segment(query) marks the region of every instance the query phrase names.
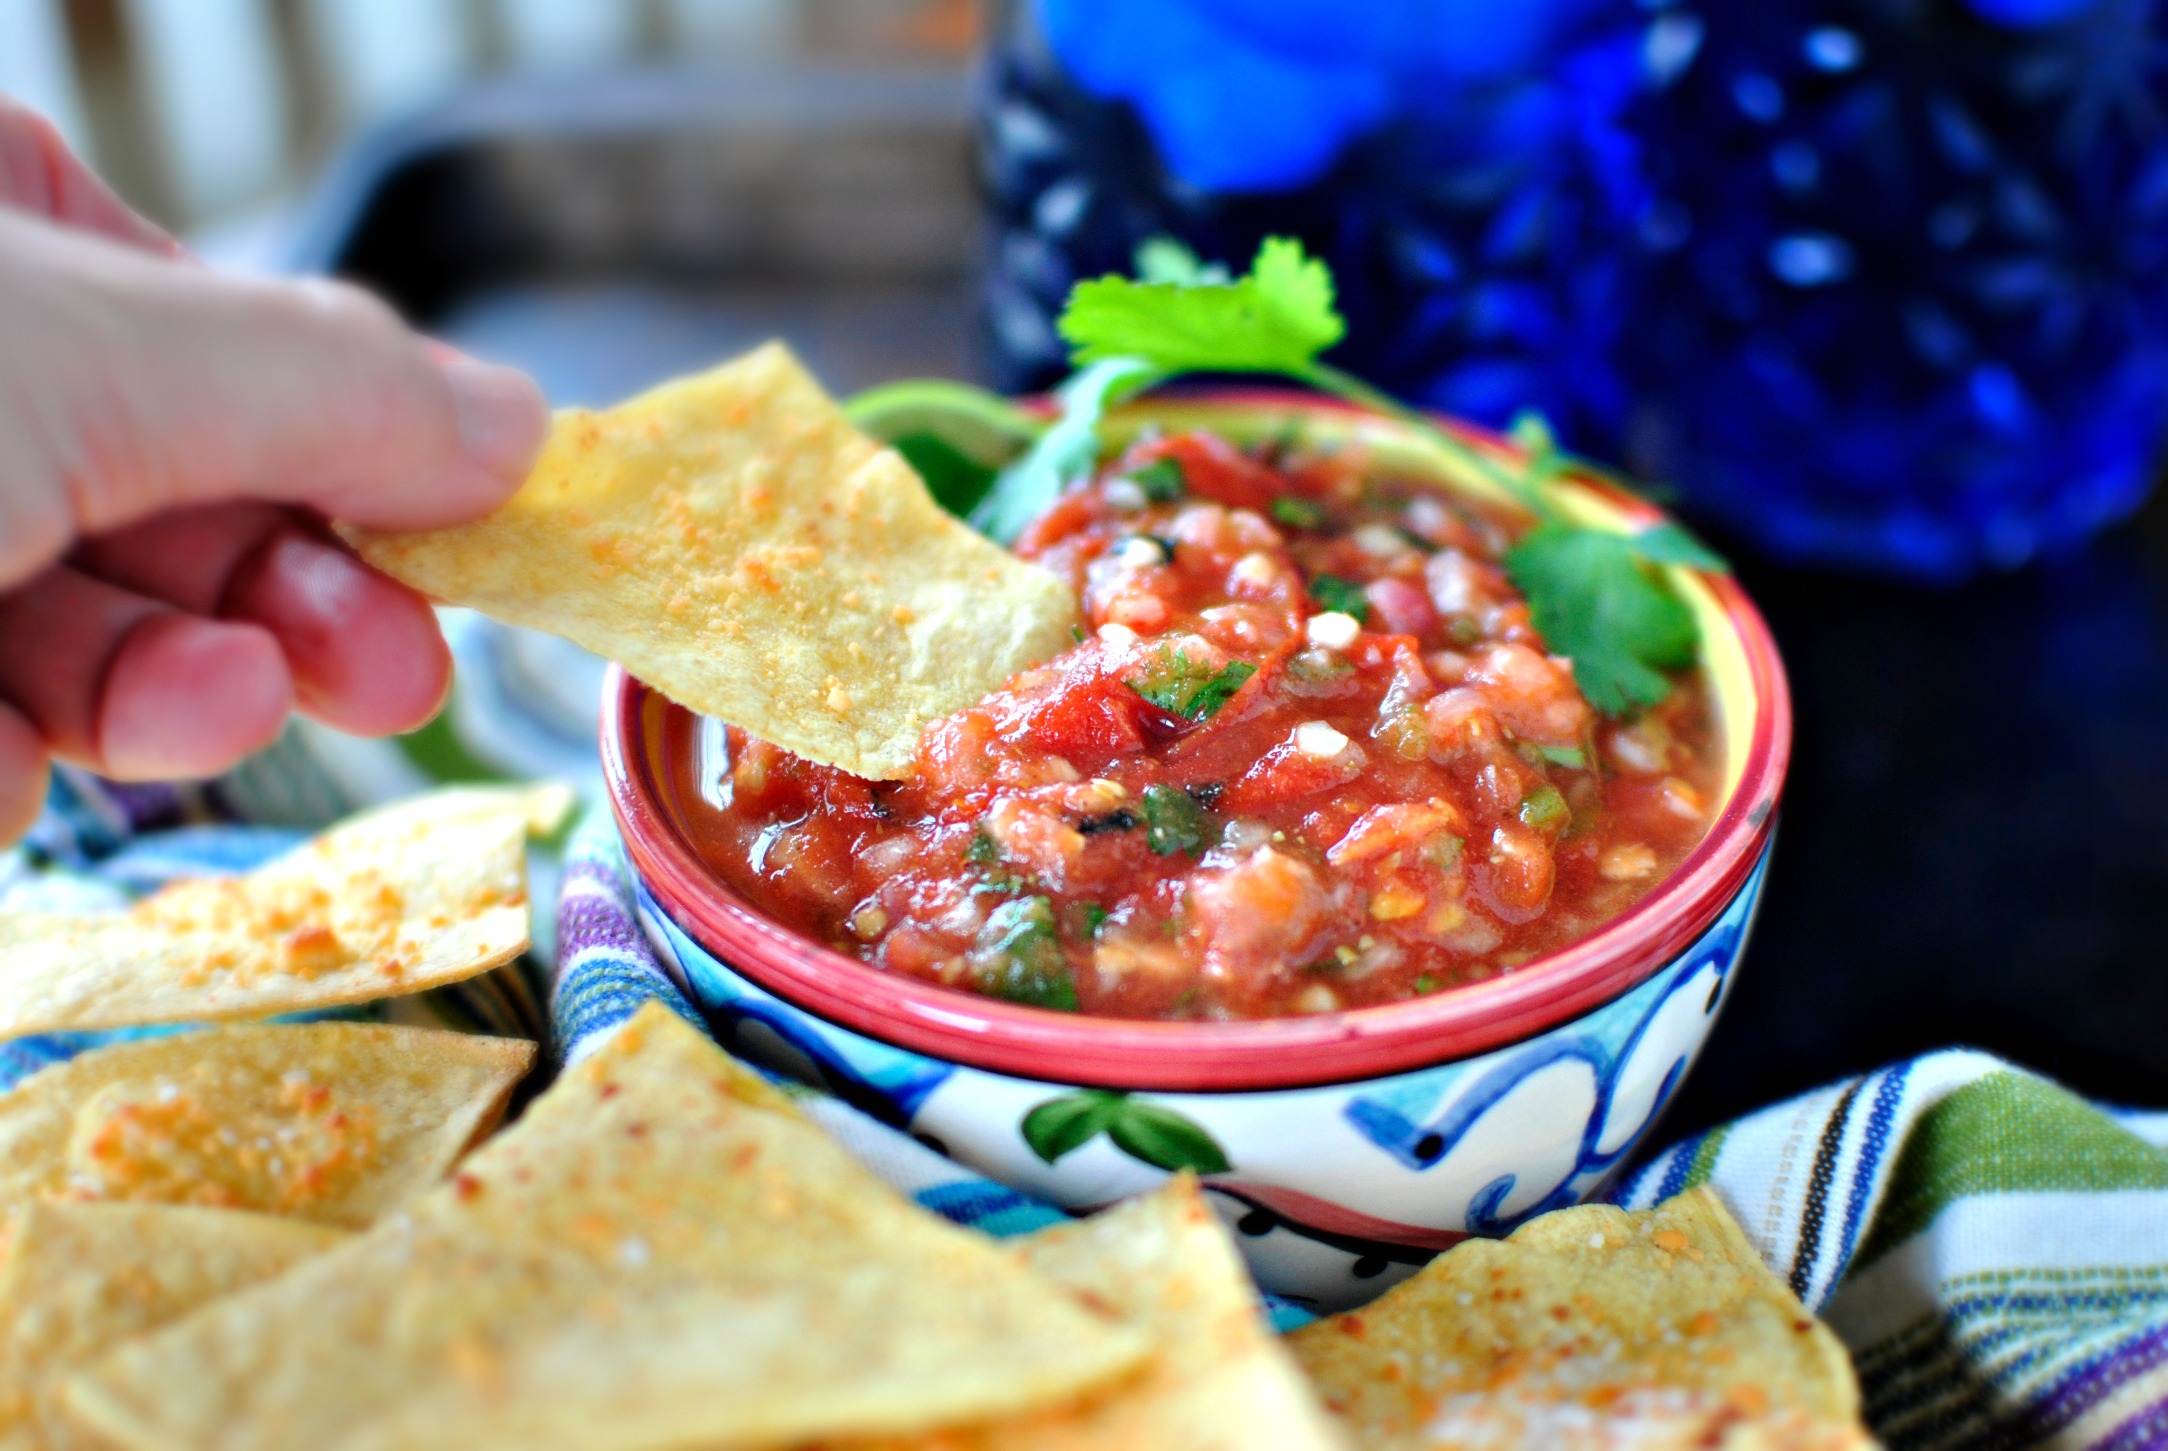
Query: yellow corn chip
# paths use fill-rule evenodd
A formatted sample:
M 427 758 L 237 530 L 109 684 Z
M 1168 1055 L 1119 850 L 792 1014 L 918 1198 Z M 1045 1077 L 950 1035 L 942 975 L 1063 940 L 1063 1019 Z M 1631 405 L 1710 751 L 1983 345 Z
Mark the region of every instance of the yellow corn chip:
M 876 779 L 903 774 L 926 724 L 976 701 L 1014 672 L 1065 649 L 1077 614 L 1071 592 L 1047 570 L 1018 560 L 941 511 L 906 462 L 858 432 L 785 347 L 775 342 L 707 373 L 667 384 L 606 412 L 562 412 L 530 479 L 510 503 L 480 522 L 425 534 L 349 534 L 368 562 L 436 598 L 558 634 L 617 662 L 683 706 L 733 722 L 806 757 Z
M 1873 1445 L 1859 1423 L 1859 1390 L 1844 1348 L 1769 1271 L 1712 1190 L 1702 1187 L 1643 1213 L 1590 1205 L 1541 1216 L 1503 1241 L 1466 1241 L 1365 1309 L 1308 1325 L 1289 1337 L 1297 1357 L 1362 1448 L 1555 1446 L 1563 1451 L 1718 1447 L 1832 1451 Z
M 1141 1369 L 1071 1404 L 993 1423 L 898 1439 L 856 1439 L 834 1444 L 833 1451 L 1329 1451 L 1344 1444 L 1278 1338 L 1271 1333 L 1238 1252 L 1191 1177 L 1185 1174 L 1154 1194 L 1073 1225 L 1055 1227 L 1015 1242 L 1026 1265 L 1151 1338 L 1152 1353 Z
M 653 1004 L 462 1165 L 452 1182 L 342 1247 L 119 1351 L 70 1383 L 69 1409 L 122 1447 L 375 1451 L 456 1445 L 468 1451 L 772 1446 L 849 1432 L 904 1432 L 1070 1398 L 1125 1371 L 1144 1354 L 1143 1337 L 1098 1318 L 987 1239 L 947 1224 L 897 1196 L 694 1029 Z
M 345 1226 L 364 1226 L 442 1177 L 465 1147 L 497 1120 L 512 1089 L 533 1061 L 533 1043 L 427 1029 L 335 1022 L 300 1025 L 233 1025 L 102 1047 L 39 1072 L 0 1098 L 0 1210 L 34 1200 L 111 1200 L 259 1210 Z
M 517 956 L 530 942 L 524 841 L 530 829 L 562 814 L 570 799 L 562 787 L 473 787 L 421 795 L 350 819 L 289 854 L 245 876 L 179 881 L 123 911 L 82 915 L 20 913 L 0 915 L 0 1037 L 58 1030 L 265 1016 L 414 993 L 478 975 Z
M 64 1376 L 127 1339 L 158 1328 L 219 1297 L 271 1277 L 346 1237 L 341 1231 L 281 1218 L 224 1210 L 144 1205 L 30 1205 L 20 1221 L 16 1253 L 0 1281 L 0 1436 L 47 1448 L 95 1447 L 95 1439 L 74 1432 L 60 1411 L 57 1392 Z

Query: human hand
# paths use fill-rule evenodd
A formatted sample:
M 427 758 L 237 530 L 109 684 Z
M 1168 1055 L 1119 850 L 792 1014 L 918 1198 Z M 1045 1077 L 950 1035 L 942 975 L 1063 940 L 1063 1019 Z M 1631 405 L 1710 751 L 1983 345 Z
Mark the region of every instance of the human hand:
M 322 526 L 329 517 L 392 530 L 439 527 L 486 513 L 519 486 L 548 426 L 544 399 L 525 375 L 464 358 L 407 330 L 379 303 L 345 284 L 225 278 L 193 263 L 171 239 L 134 214 L 75 159 L 45 121 L 0 97 L 0 845 L 17 838 L 37 815 L 51 757 L 124 779 L 206 776 L 274 739 L 291 708 L 339 729 L 377 735 L 419 726 L 441 705 L 451 660 L 426 602 L 344 551 Z

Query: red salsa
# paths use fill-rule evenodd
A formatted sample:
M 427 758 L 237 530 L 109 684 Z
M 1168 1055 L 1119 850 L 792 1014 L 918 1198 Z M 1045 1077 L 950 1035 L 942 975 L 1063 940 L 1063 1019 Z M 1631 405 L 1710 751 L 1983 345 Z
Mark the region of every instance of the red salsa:
M 1391 1003 L 1491 977 L 1586 935 L 1659 884 L 1703 837 L 1718 793 L 1720 749 L 1705 684 L 1689 671 L 1664 703 L 1629 721 L 1606 721 L 1582 697 L 1566 660 L 1550 655 L 1498 562 L 1520 525 L 1423 484 L 1378 476 L 1357 454 L 1240 450 L 1206 432 L 1144 440 L 1052 506 L 1017 545 L 1077 589 L 1089 631 L 1068 652 L 928 730 L 909 779 L 873 784 L 729 730 L 722 750 L 682 752 L 687 821 L 704 856 L 734 889 L 773 918 L 881 969 L 1038 1006 L 1123 1018 L 1248 1019 Z

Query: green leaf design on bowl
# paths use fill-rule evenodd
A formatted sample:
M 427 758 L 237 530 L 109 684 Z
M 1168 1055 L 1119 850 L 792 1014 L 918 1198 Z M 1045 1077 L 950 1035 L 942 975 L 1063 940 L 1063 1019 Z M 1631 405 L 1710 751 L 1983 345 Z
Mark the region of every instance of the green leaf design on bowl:
M 1097 1090 L 1084 1090 L 1045 1101 L 1026 1113 L 1019 1130 L 1035 1154 L 1050 1165 L 1104 1133 L 1119 1150 L 1140 1161 L 1171 1172 L 1188 1169 L 1200 1174 L 1227 1173 L 1232 1167 L 1223 1150 L 1209 1132 L 1190 1118 L 1162 1105 L 1130 1098 L 1127 1094 Z

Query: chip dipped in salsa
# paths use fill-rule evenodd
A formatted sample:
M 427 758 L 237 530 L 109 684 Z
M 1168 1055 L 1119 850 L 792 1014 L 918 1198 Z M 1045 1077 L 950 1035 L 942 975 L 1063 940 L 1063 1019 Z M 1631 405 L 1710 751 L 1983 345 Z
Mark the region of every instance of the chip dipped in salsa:
M 1359 449 L 1242 448 L 1202 431 L 1141 438 L 1051 505 L 1016 546 L 1076 589 L 1085 622 L 1072 649 L 928 729 L 905 779 L 872 783 L 707 722 L 702 749 L 677 752 L 688 831 L 703 856 L 735 891 L 776 920 L 879 969 L 1041 1007 L 1126 1018 L 1245 1020 L 1391 1003 L 1493 977 L 1585 936 L 1651 891 L 1703 838 L 1718 800 L 1721 749 L 1708 691 L 1697 671 L 1680 672 L 1662 703 L 1615 721 L 1592 709 L 1566 660 L 1550 653 L 1499 561 L 1528 525 L 1511 514 L 1372 465 Z

